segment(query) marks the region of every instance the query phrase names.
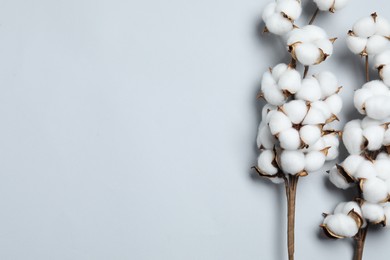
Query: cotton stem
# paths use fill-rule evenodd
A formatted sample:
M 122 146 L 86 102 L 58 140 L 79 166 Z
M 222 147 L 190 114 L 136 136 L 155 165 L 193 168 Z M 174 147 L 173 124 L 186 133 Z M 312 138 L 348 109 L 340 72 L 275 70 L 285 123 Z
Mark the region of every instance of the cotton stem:
M 369 70 L 369 57 L 367 54 L 365 57 L 365 66 L 366 80 L 367 82 L 370 81 Z
M 294 250 L 295 244 L 294 240 L 295 234 L 295 209 L 296 195 L 297 187 L 299 176 L 293 175 L 289 175 L 287 181 L 287 177 L 285 180 L 286 184 L 286 193 L 288 205 L 288 229 L 287 233 L 288 239 L 288 254 L 289 260 L 294 260 Z
M 317 16 L 319 12 L 319 8 L 316 8 L 316 9 L 313 15 L 308 24 L 310 25 L 313 24 L 313 23 Z
M 355 251 L 355 255 L 354 260 L 362 260 L 365 241 L 368 230 L 369 225 L 367 224 L 368 225 L 364 228 L 360 229 L 358 234 L 355 236 L 356 244 Z

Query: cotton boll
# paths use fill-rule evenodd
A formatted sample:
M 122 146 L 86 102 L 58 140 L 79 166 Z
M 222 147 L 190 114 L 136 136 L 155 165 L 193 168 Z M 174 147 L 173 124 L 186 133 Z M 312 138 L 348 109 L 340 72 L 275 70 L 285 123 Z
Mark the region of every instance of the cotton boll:
M 366 46 L 366 50 L 368 54 L 373 55 L 377 54 L 381 52 L 386 49 L 387 46 L 389 41 L 388 39 L 382 36 L 378 35 L 374 35 L 369 38 Z
M 267 20 L 265 22 L 267 28 L 269 32 L 273 33 L 277 35 L 282 35 L 287 33 L 293 29 L 293 25 L 291 22 L 291 21 L 284 17 L 283 16 L 281 13 L 274 13 L 274 14 L 267 18 Z
M 328 230 L 329 231 L 340 238 L 345 237 L 352 237 L 356 235 L 359 230 L 359 227 L 355 220 L 351 217 L 347 215 L 343 214 L 336 214 L 332 215 L 328 215 L 324 220 L 324 224 Z
M 380 159 L 376 158 L 378 159 L 374 162 L 374 166 L 376 171 L 377 177 L 383 180 L 385 180 L 390 179 L 390 161 L 388 158 L 384 159 Z
M 346 127 L 343 132 L 342 139 L 344 144 L 346 148 L 350 154 L 359 154 L 362 150 L 365 140 L 363 136 L 363 130 L 359 127 L 353 127 L 355 128 L 350 127 Z
M 293 20 L 294 20 L 298 19 L 301 14 L 302 10 L 302 8 L 300 2 L 296 1 L 288 0 L 282 0 L 278 2 L 276 9 L 277 12 L 282 12 L 286 14 L 287 16 Z
M 308 77 L 304 79 L 303 78 L 301 87 L 298 91 L 295 96 L 296 99 L 299 99 L 314 102 L 312 101 L 316 101 L 320 99 L 322 95 L 320 86 L 318 80 L 313 77 Z
M 335 134 L 329 134 L 322 137 L 323 141 L 324 140 L 326 147 L 330 147 L 329 151 L 328 149 L 328 153 L 326 156 L 326 160 L 333 160 L 337 158 L 339 154 L 339 149 L 338 151 L 339 143 L 339 137 Z
M 388 146 L 390 145 L 390 128 L 386 130 L 385 133 L 383 141 L 383 145 Z
M 359 119 L 356 119 L 352 120 L 346 123 L 346 125 L 344 127 L 344 131 L 347 130 L 351 129 L 352 128 L 361 128 L 361 120 Z
M 342 99 L 339 94 L 334 94 L 330 96 L 325 100 L 325 102 L 329 109 L 331 113 L 336 115 L 340 113 L 342 108 L 343 102 L 342 103 Z
M 324 54 L 331 55 L 332 55 L 333 51 L 333 45 L 331 41 L 329 39 L 323 38 L 324 39 L 319 39 L 315 41 L 314 40 L 314 45 L 315 43 L 316 47 L 322 50 Z
M 271 133 L 268 126 L 266 125 L 262 125 L 259 128 L 257 139 L 257 145 L 260 149 L 261 145 L 264 149 L 271 149 L 275 146 L 276 140 L 274 136 Z
M 305 166 L 305 156 L 302 152 L 298 151 L 286 151 L 286 150 L 281 153 L 280 158 L 281 167 L 285 173 L 291 174 L 295 174 L 299 173 L 303 171 Z
M 305 157 L 305 170 L 308 172 L 313 172 L 318 170 L 324 165 L 325 161 L 325 156 L 323 152 L 317 151 L 312 151 L 308 153 L 307 153 Z
M 383 67 L 379 72 L 380 77 L 387 86 L 390 86 L 390 65 L 387 65 Z
M 385 216 L 384 212 L 383 207 L 377 204 L 370 203 L 368 202 L 364 202 L 361 207 L 363 215 L 363 217 L 372 223 L 379 223 L 383 221 L 384 221 Z
M 321 111 L 315 108 L 311 107 L 308 112 L 302 123 L 304 125 L 312 125 L 325 124 L 325 123 L 327 119 Z
M 290 93 L 294 94 L 300 89 L 301 85 L 301 77 L 298 71 L 294 69 L 288 69 L 280 78 L 278 82 L 278 86 L 283 90 L 287 90 Z M 292 0 L 288 0 L 290 1 Z
M 373 125 L 372 125 L 363 130 L 363 135 L 367 140 L 368 142 L 367 149 L 371 151 L 379 150 L 382 146 L 382 142 L 384 137 L 385 130 L 383 126 Z
M 365 160 L 361 162 L 354 176 L 354 177 L 362 179 L 376 179 L 376 170 L 372 162 L 368 161 L 369 160 Z
M 267 20 L 275 13 L 277 4 L 275 3 L 277 2 L 271 2 L 267 4 L 264 9 L 262 14 L 262 18 L 265 22 Z
M 359 37 L 351 35 L 348 35 L 346 39 L 347 47 L 348 45 L 349 50 L 355 54 L 359 54 L 361 53 L 365 50 L 368 40 L 367 38 Z
M 341 165 L 346 173 L 347 173 L 351 176 L 356 176 L 361 164 L 366 160 L 361 156 L 359 155 L 349 155 L 341 164 Z
M 310 145 L 314 144 L 316 142 L 320 139 L 321 135 L 321 131 L 319 127 L 314 125 L 304 125 L 299 131 L 299 133 L 300 137 L 305 144 Z
M 376 19 L 376 34 L 384 36 L 389 36 L 390 34 L 390 24 L 387 19 L 386 19 L 381 16 L 377 16 Z
M 370 17 L 366 17 L 362 18 L 355 23 L 353 27 L 353 32 L 360 37 L 370 37 L 375 34 L 377 29 L 376 26 L 375 22 L 372 16 L 368 16 Z
M 375 119 L 380 120 L 390 116 L 390 97 L 386 96 L 376 96 L 370 98 L 366 100 L 365 105 L 365 109 L 367 116 L 368 116 Z
M 264 94 L 264 99 L 269 103 L 273 105 L 278 106 L 282 105 L 285 101 L 286 98 L 283 93 L 280 89 L 279 90 L 275 84 L 273 87 L 267 88 L 262 88 L 263 96 Z
M 307 25 L 303 27 L 302 28 L 306 35 L 307 33 L 308 41 L 314 41 L 320 39 L 327 39 L 328 37 L 325 31 L 325 30 L 318 26 L 314 25 Z
M 306 102 L 302 100 L 293 100 L 289 102 L 284 104 L 282 108 L 283 112 L 288 116 L 292 123 L 297 124 L 301 123 L 305 116 L 306 116 L 308 109 Z
M 354 95 L 354 105 L 357 110 L 362 114 L 365 114 L 365 103 L 367 99 L 373 96 L 373 92 L 368 89 L 362 88 L 356 91 Z
M 322 11 L 329 11 L 329 10 L 333 5 L 335 1 L 333 0 L 314 0 L 314 1 L 317 5 L 318 8 Z
M 327 71 L 323 71 L 315 75 L 315 77 L 318 81 L 321 89 L 322 94 L 322 98 L 328 97 L 336 93 L 339 87 L 338 81 L 336 77 L 333 73 Z
M 272 76 L 275 81 L 275 82 L 279 81 L 280 77 L 288 70 L 288 65 L 283 63 L 281 63 L 272 68 Z
M 320 49 L 313 44 L 311 43 L 302 43 L 295 46 L 294 53 L 296 57 L 297 60 L 304 65 L 307 66 L 316 64 L 322 61 L 321 58 L 321 53 Z
M 301 140 L 298 131 L 294 128 L 289 128 L 279 133 L 278 138 L 281 147 L 286 150 L 297 150 L 301 145 Z
M 281 132 L 292 127 L 292 124 L 288 117 L 283 113 L 279 111 L 275 111 L 277 112 L 273 113 L 271 118 L 270 119 L 269 124 L 270 130 L 273 135 L 276 135 Z
M 364 117 L 361 121 L 361 125 L 362 129 L 365 129 L 371 126 L 378 126 L 384 124 L 381 121 L 374 119 L 371 118 L 366 116 L 367 117 Z
M 265 150 L 259 155 L 258 160 L 258 166 L 259 168 L 262 172 L 263 173 L 267 175 L 273 175 L 277 173 L 279 171 L 278 170 L 274 165 L 275 155 L 273 151 L 271 150 Z
M 363 198 L 367 201 L 371 203 L 378 203 L 386 201 L 388 198 L 388 191 L 386 183 L 382 180 L 378 178 L 371 178 L 369 179 L 364 180 L 361 182 L 361 186 L 363 193 Z
M 341 211 L 342 214 L 348 215 L 351 210 L 355 210 L 353 211 L 358 214 L 358 215 L 362 217 L 362 211 L 360 206 L 357 202 L 353 201 L 349 201 L 349 202 L 344 203 L 343 207 Z
M 344 211 L 345 205 L 346 207 L 347 202 L 340 202 L 335 208 L 333 212 L 335 214 L 345 214 Z
M 389 64 L 390 64 L 390 49 L 389 49 L 382 52 L 375 56 L 374 60 L 374 64 L 375 68 L 377 68 L 384 65 Z
M 344 189 L 350 188 L 352 185 L 352 184 L 347 182 L 345 178 L 339 173 L 337 167 L 335 166 L 331 168 L 331 169 L 329 172 L 329 179 L 337 188 Z
M 382 81 L 378 80 L 373 80 L 369 82 L 365 84 L 364 84 L 362 88 L 367 89 L 371 91 L 373 95 L 389 95 L 389 89 Z
M 389 159 L 390 159 L 389 155 L 387 154 L 388 153 L 382 152 L 377 155 L 376 160 Z
M 329 107 L 326 103 L 327 102 L 321 101 L 316 101 L 311 103 L 311 107 L 316 109 L 320 111 L 326 119 L 329 119 L 332 115 L 332 113 Z
M 306 153 L 313 151 L 321 151 L 328 147 L 329 146 L 326 146 L 324 141 L 323 138 L 320 138 L 318 141 L 311 145 L 307 147 L 302 149 L 303 152 Z

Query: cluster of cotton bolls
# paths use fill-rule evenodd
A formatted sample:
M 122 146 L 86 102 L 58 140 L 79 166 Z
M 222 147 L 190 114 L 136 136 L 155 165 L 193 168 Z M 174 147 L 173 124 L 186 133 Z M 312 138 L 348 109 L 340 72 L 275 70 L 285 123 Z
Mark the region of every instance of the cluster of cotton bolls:
M 323 72 L 301 79 L 298 72 L 290 66 L 285 64 L 279 64 L 263 74 L 262 84 L 262 95 L 268 103 L 263 109 L 263 119 L 259 127 L 257 145 L 262 151 L 258 159 L 258 168 L 264 175 L 276 177 L 280 169 L 284 174 L 303 175 L 319 170 L 327 160 L 333 160 L 338 156 L 339 132 L 331 130 L 330 124 L 337 119 L 337 114 L 341 111 L 342 101 L 338 93 L 340 89 L 337 78 L 330 72 Z
M 335 39 L 329 39 L 327 33 L 321 28 L 317 26 L 313 25 L 308 25 L 301 28 L 297 28 L 291 31 L 288 36 L 287 43 L 290 52 L 293 58 L 297 60 L 304 65 L 308 66 L 318 64 L 322 62 L 333 53 L 333 43 Z
M 384 18 L 374 13 L 368 17 L 364 17 L 359 20 L 353 25 L 353 29 L 348 32 L 347 41 L 348 48 L 355 54 L 359 54 L 363 56 L 370 55 L 375 55 L 382 52 L 388 47 L 388 43 L 390 35 L 390 25 L 388 21 Z
M 266 30 L 270 32 L 278 35 L 282 35 L 287 33 L 294 28 L 294 21 L 300 17 L 302 10 L 300 0 L 278 0 L 269 3 L 264 9 L 262 17 L 264 21 L 266 26 Z
M 319 10 L 324 11 L 334 12 L 341 9 L 346 6 L 349 0 L 314 0 Z

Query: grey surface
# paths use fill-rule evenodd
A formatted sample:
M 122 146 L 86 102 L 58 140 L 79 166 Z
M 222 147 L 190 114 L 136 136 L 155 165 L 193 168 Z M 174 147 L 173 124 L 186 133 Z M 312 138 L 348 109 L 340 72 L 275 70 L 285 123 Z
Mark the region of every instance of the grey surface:
M 281 188 L 252 176 L 249 169 L 258 154 L 254 146 L 260 106 L 255 99 L 261 74 L 266 68 L 286 59 L 283 46 L 269 36 L 257 37 L 256 28 L 265 1 L 171 0 L 164 1 L 86 0 L 3 0 L 0 4 L 0 260 L 167 259 L 171 260 L 194 259 L 262 259 L 273 260 L 286 259 L 284 194 Z M 331 210 L 345 195 L 329 186 L 323 171 L 303 179 L 299 184 L 297 211 L 296 259 L 351 259 L 352 249 L 349 241 L 332 241 L 321 238 L 319 227 L 322 212 Z M 342 121 L 353 116 L 350 100 L 353 90 L 361 85 L 364 79 L 361 62 L 346 50 L 345 43 L 343 39 L 336 42 L 336 53 L 330 60 L 311 71 L 330 69 L 336 73 L 345 87 L 342 93 L 347 100 Z M 324 26 L 331 36 L 343 37 L 356 18 L 378 11 L 389 18 L 390 4 L 382 0 L 352 0 L 350 5 L 335 15 L 321 15 L 316 23 Z M 388 259 L 389 229 L 368 234 L 366 259 Z

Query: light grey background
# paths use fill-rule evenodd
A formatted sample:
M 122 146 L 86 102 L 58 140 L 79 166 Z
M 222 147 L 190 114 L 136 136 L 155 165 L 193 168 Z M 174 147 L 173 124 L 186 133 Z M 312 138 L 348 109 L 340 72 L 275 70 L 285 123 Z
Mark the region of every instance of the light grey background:
M 2 0 L 0 7 L 0 260 L 168 259 L 267 260 L 286 259 L 284 194 L 282 188 L 254 177 L 249 169 L 258 155 L 254 145 L 259 116 L 260 105 L 255 99 L 262 71 L 286 59 L 283 45 L 271 36 L 258 36 L 256 32 L 265 0 L 166 0 L 104 0 Z M 344 193 L 332 188 L 326 180 L 324 171 L 303 179 L 299 184 L 297 211 L 296 259 L 351 259 L 352 247 L 349 241 L 332 241 L 321 238 L 318 226 L 322 220 L 321 213 L 332 209 L 338 201 L 345 198 Z M 342 38 L 335 43 L 336 53 L 331 59 L 310 72 L 330 69 L 340 78 L 346 103 L 343 119 L 352 117 L 351 95 L 364 81 L 362 66 L 359 59 L 347 51 L 343 37 L 356 19 L 377 10 L 389 18 L 390 4 L 382 0 L 352 0 L 350 5 L 334 15 L 322 14 L 316 23 L 324 27 L 330 35 Z M 369 233 L 365 255 L 366 259 L 389 259 L 390 229 Z M 309 18 L 304 16 L 297 24 L 305 24 Z M 313 5 L 303 0 L 308 10 L 313 10 Z

